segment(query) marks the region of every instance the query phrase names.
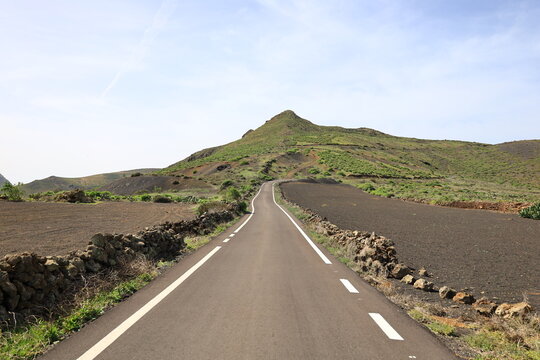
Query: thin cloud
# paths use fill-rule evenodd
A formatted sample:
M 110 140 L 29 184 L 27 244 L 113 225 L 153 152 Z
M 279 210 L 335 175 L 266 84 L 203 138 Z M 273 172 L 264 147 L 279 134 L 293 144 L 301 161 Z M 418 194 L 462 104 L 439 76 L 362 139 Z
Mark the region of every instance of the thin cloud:
M 151 25 L 145 30 L 139 43 L 133 50 L 129 59 L 123 65 L 119 71 L 115 75 L 111 81 L 101 94 L 101 98 L 106 97 L 109 92 L 115 87 L 118 82 L 126 73 L 134 70 L 141 64 L 150 48 L 152 43 L 167 23 L 169 18 L 174 11 L 177 5 L 177 0 L 164 0 L 153 18 Z

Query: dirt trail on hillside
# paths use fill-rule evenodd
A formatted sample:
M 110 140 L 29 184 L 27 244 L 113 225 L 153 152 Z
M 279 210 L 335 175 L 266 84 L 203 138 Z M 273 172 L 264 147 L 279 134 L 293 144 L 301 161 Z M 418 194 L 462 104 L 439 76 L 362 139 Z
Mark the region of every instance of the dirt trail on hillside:
M 294 182 L 281 185 L 285 195 L 291 201 L 316 212 L 341 228 L 374 232 L 389 238 L 395 242 L 398 258 L 403 262 L 418 269 L 425 267 L 434 275 L 433 279 L 436 284 L 450 285 L 458 289 L 468 288 L 477 296 L 497 297 L 499 302 L 507 301 L 514 302 L 522 301 L 525 294 L 536 309 L 540 309 L 540 221 L 521 218 L 517 215 L 496 213 L 479 210 L 468 210 L 413 203 L 370 195 L 351 186 Z
M 96 204 L 77 204 L 30 202 L 16 203 L 0 201 L 0 257 L 8 253 L 28 251 L 34 252 L 40 255 L 57 255 L 84 248 L 93 234 L 100 232 L 135 233 L 145 227 L 171 221 L 194 218 L 193 206 L 182 204 L 166 204 L 131 202 L 111 202 Z

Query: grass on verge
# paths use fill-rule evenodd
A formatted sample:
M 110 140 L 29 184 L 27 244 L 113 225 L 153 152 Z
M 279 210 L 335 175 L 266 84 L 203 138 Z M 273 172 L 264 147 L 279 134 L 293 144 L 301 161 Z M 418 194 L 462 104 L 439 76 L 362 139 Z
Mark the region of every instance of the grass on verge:
M 4 331 L 0 333 L 0 359 L 11 359 L 15 360 L 32 359 L 41 354 L 51 345 L 59 341 L 72 332 L 77 331 L 86 323 L 97 318 L 104 313 L 105 310 L 129 296 L 143 287 L 158 275 L 156 271 L 151 273 L 143 273 L 131 280 L 120 283 L 111 290 L 101 292 L 94 296 L 84 301 L 68 315 L 52 321 L 47 321 L 41 319 L 32 324 L 12 330 Z
M 475 354 L 473 360 L 540 360 L 540 317 L 533 315 L 523 319 L 503 319 L 498 317 L 486 318 L 479 315 L 469 314 L 462 316 L 458 314 L 456 309 L 448 309 L 407 296 L 397 293 L 392 283 L 386 279 L 382 278 L 376 281 L 378 289 L 397 305 L 407 310 L 410 317 L 427 327 L 430 331 L 453 344 L 453 348 L 459 350 L 460 353 Z M 280 205 L 284 206 L 295 216 L 303 222 L 309 236 L 315 241 L 323 246 L 338 259 L 352 269 L 358 272 L 354 265 L 354 260 L 348 257 L 345 249 L 341 249 L 331 238 L 317 233 L 313 227 L 305 221 L 309 215 L 299 207 L 283 200 L 281 192 L 278 187 L 275 191 L 276 200 Z M 359 276 L 373 276 L 359 272 Z M 448 317 L 448 313 L 455 313 L 456 316 Z

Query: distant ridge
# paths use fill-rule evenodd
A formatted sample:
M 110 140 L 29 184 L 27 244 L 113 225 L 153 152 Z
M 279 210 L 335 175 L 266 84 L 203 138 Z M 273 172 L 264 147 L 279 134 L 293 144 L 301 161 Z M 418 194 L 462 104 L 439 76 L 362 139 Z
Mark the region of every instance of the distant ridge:
M 23 189 L 27 194 L 50 191 L 61 191 L 75 189 L 75 188 L 86 190 L 101 187 L 121 178 L 130 176 L 135 173 L 147 174 L 159 170 L 155 168 L 147 168 L 143 169 L 138 169 L 107 173 L 94 175 L 83 177 L 71 178 L 52 176 L 42 179 L 33 181 L 23 185 Z
M 0 175 L 0 186 L 2 186 L 5 182 L 9 182 L 9 180 L 7 180 L 1 173 Z

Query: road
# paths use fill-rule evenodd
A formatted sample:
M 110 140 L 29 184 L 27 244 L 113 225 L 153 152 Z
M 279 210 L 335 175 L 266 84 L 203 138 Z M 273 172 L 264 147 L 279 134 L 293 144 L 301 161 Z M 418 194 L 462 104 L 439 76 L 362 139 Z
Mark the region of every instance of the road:
M 101 359 L 326 359 L 457 359 L 431 333 L 408 317 L 405 313 L 327 252 L 311 242 L 294 219 L 274 202 L 271 183 L 265 183 L 252 204 L 253 213 L 245 217 L 236 225 L 193 254 L 187 257 L 130 298 L 55 347 L 41 358 L 47 360 L 78 359 L 82 360 Z

